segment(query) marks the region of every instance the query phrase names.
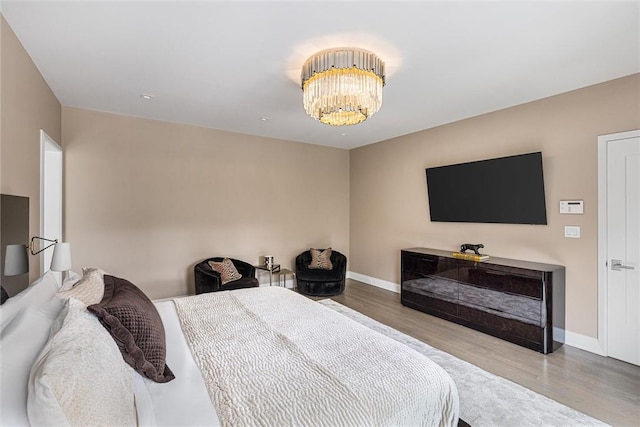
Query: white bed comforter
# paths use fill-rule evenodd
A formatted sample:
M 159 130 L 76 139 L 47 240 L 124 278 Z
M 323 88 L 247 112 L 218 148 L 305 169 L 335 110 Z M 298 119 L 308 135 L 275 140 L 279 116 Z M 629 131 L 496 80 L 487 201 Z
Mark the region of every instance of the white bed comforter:
M 302 425 L 325 426 L 348 425 L 421 425 L 444 426 L 457 424 L 459 409 L 457 390 L 452 380 L 444 370 L 421 354 L 346 317 L 289 290 L 277 287 L 264 287 L 206 294 L 174 300 L 184 334 L 201 371 L 212 401 L 223 425 L 232 426 L 263 425 L 267 426 Z

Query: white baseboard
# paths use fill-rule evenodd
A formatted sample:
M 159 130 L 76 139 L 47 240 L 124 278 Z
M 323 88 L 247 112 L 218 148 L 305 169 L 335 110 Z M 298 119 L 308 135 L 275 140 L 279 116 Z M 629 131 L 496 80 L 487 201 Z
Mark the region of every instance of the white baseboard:
M 596 338 L 586 336 L 566 330 L 565 331 L 565 344 L 574 347 L 596 354 L 603 356 L 605 356 L 605 352 L 599 342 Z M 395 283 L 386 281 L 362 274 L 350 271 L 348 271 L 346 277 L 366 284 L 374 286 L 397 293 L 400 293 L 400 285 Z
M 590 337 L 575 333 L 567 330 L 565 333 L 565 344 L 574 347 L 596 354 L 603 356 L 607 356 L 604 351 L 597 338 Z
M 400 285 L 395 283 L 376 278 L 351 271 L 347 271 L 346 278 L 355 280 L 360 282 L 378 287 L 387 290 L 397 293 L 400 293 Z

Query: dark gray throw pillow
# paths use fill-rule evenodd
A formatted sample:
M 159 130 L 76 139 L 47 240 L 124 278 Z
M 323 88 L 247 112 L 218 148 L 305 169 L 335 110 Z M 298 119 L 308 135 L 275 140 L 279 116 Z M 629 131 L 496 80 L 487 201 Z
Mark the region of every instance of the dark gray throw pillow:
M 0 287 L 0 305 L 4 304 L 4 303 L 9 297 L 8 293 L 7 293 L 3 287 Z
M 104 274 L 105 287 L 103 300 L 99 303 L 88 306 L 88 310 L 97 316 L 116 342 L 125 361 L 142 375 L 158 383 L 170 382 L 175 376 L 166 364 L 166 343 L 164 327 L 158 311 L 148 297 L 138 288 L 127 280 Z

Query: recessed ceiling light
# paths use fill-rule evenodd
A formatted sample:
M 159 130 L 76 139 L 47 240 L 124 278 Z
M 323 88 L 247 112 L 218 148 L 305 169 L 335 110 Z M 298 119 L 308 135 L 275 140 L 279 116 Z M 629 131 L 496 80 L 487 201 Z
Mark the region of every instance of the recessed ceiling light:
M 268 121 L 269 119 L 270 118 L 266 117 L 263 116 L 258 119 L 261 121 Z
M 343 136 L 347 136 L 347 133 L 342 133 L 339 135 Z
M 141 93 L 140 96 L 141 99 L 145 100 L 149 100 L 153 98 L 153 96 L 149 94 Z

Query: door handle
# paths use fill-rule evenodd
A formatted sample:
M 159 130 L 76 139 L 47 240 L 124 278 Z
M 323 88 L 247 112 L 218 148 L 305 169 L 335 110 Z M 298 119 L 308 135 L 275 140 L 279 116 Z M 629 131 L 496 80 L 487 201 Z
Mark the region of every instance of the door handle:
M 621 260 L 613 259 L 611 261 L 611 269 L 616 271 L 620 271 L 623 269 L 627 269 L 631 270 L 635 269 L 635 267 L 630 265 L 623 265 Z

